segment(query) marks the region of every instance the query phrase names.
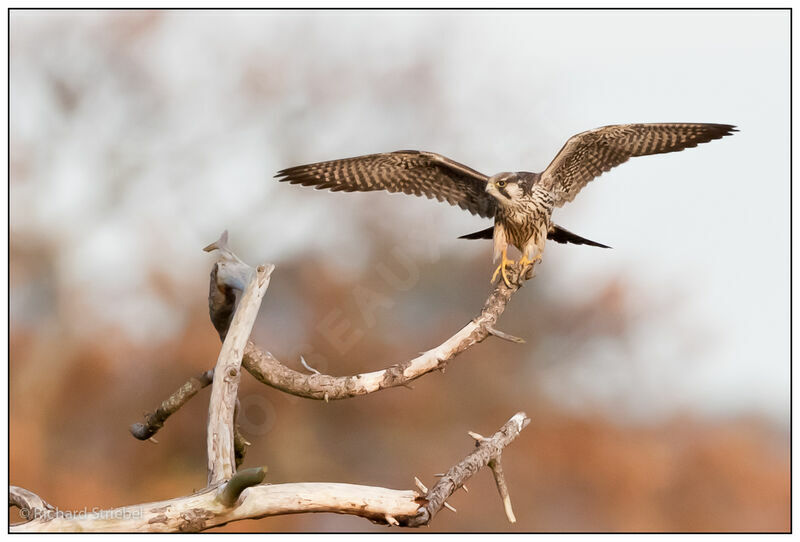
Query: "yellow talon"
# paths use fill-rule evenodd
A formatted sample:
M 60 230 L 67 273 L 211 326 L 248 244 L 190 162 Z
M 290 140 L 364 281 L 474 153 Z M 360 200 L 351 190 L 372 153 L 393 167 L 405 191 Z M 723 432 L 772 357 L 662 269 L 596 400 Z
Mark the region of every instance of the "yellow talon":
M 522 256 L 519 261 L 520 266 L 524 269 L 525 266 L 536 263 L 541 262 L 542 258 L 542 257 L 541 253 L 536 256 L 536 258 L 530 259 L 525 255 Z
M 540 252 L 535 258 L 531 259 L 524 255 L 520 258 L 519 262 L 520 268 L 520 279 L 524 276 L 526 280 L 530 278 L 534 268 L 534 265 L 542 260 L 542 255 Z M 529 269 L 528 266 L 532 266 Z
M 505 248 L 502 252 L 502 260 L 495 271 L 490 282 L 494 283 L 499 272 L 501 274 L 504 282 L 507 287 L 511 288 L 511 284 L 509 279 L 506 273 L 506 268 L 508 264 L 512 264 L 515 262 L 512 260 L 507 258 L 507 251 Z

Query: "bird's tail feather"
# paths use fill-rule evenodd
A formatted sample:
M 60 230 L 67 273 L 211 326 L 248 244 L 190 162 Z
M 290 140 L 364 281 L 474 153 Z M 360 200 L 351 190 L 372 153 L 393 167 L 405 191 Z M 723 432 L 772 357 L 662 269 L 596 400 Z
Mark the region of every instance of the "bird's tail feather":
M 559 243 L 568 243 L 580 245 L 586 245 L 604 248 L 612 248 L 608 246 L 582 237 L 554 224 L 548 234 L 548 239 L 552 240 Z
M 469 234 L 464 235 L 459 237 L 459 239 L 492 239 L 493 237 L 494 227 L 490 227 L 490 228 Z
M 593 246 L 603 248 L 611 248 L 609 246 L 584 238 L 565 229 L 554 224 L 548 234 L 548 239 L 552 240 L 559 243 L 585 245 Z M 494 226 L 486 229 L 469 234 L 464 235 L 459 237 L 459 239 L 493 239 Z

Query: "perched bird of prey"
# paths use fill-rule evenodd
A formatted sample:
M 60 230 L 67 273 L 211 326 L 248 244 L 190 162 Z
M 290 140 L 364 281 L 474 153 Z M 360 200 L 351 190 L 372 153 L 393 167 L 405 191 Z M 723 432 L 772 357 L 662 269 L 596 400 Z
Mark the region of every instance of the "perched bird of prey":
M 667 123 L 606 126 L 577 134 L 570 138 L 546 169 L 542 173 L 520 172 L 504 172 L 489 176 L 435 153 L 411 150 L 375 154 L 298 166 L 282 170 L 276 176 L 281 181 L 335 191 L 366 191 L 383 190 L 433 198 L 458 206 L 482 217 L 494 218 L 494 227 L 462 237 L 467 239 L 494 238 L 494 261 L 501 260 L 492 278 L 493 282 L 499 273 L 510 287 L 506 267 L 514 262 L 508 258 L 507 249 L 510 243 L 521 252 L 520 270 L 541 260 L 546 239 L 605 247 L 576 235 L 552 223 L 551 216 L 553 209 L 571 201 L 589 181 L 632 157 L 678 151 L 729 135 L 736 131 L 735 126 L 723 124 Z

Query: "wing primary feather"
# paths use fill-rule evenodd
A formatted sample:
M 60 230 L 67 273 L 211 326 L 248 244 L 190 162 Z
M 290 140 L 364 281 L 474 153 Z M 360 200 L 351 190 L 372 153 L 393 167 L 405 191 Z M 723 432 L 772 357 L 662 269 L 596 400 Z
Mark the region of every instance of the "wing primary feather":
M 280 170 L 275 176 L 278 181 L 343 192 L 384 190 L 390 192 L 399 192 L 448 202 L 483 217 L 492 218 L 495 211 L 495 201 L 485 190 L 488 177 L 464 165 L 437 154 L 423 151 L 398 151 L 389 153 L 376 154 L 296 166 Z
M 654 124 L 635 124 L 607 126 L 575 135 L 568 140 L 541 176 L 540 184 L 555 195 L 554 205 L 558 207 L 572 200 L 588 182 L 633 157 L 675 152 L 730 135 L 738 131 L 735 126 L 726 124 L 671 123 Z

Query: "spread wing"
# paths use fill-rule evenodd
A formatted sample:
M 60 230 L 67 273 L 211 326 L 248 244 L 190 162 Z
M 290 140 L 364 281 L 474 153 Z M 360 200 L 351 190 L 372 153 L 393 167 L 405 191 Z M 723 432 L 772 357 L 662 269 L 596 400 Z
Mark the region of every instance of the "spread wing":
M 282 170 L 276 176 L 281 181 L 335 191 L 366 191 L 383 190 L 433 198 L 450 203 L 483 217 L 493 217 L 495 210 L 494 200 L 485 190 L 488 177 L 468 167 L 437 154 L 423 151 L 408 150 L 388 153 L 375 154 L 298 166 Z
M 702 143 L 721 138 L 736 131 L 734 126 L 721 124 L 662 123 L 660 124 L 635 124 L 607 126 L 578 134 L 570 138 L 542 175 L 540 183 L 555 194 L 555 206 L 561 206 L 565 203 L 572 201 L 579 191 L 591 180 L 632 157 L 679 151 Z

